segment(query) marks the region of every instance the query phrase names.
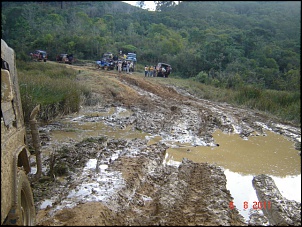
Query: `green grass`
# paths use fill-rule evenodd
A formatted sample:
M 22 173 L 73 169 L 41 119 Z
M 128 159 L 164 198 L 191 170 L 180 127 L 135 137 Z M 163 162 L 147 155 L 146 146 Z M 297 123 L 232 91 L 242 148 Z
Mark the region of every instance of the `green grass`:
M 31 111 L 36 105 L 40 104 L 41 106 L 39 114 L 39 118 L 46 121 L 55 118 L 56 116 L 78 111 L 80 106 L 81 95 L 88 95 L 87 91 L 84 86 L 79 85 L 76 80 L 77 71 L 57 64 L 53 64 L 37 62 L 21 62 L 17 62 L 18 77 L 19 81 L 23 112 L 25 121 L 28 121 Z
M 91 91 L 76 81 L 76 76 L 79 71 L 68 68 L 64 65 L 36 62 L 25 62 L 19 61 L 17 65 L 22 104 L 25 120 L 29 119 L 30 113 L 37 104 L 41 104 L 41 110 L 39 114 L 40 119 L 44 120 L 48 120 L 52 119 L 56 116 L 78 111 L 83 96 L 88 100 L 91 96 Z M 235 90 L 215 87 L 201 83 L 193 79 L 186 79 L 176 78 L 172 75 L 168 78 L 157 78 L 157 82 L 163 84 L 172 85 L 183 88 L 188 92 L 200 98 L 220 102 L 224 102 L 243 107 L 261 111 L 269 116 L 276 117 L 283 121 L 288 121 L 292 123 L 300 125 L 301 110 L 300 96 L 300 92 L 281 91 L 260 89 L 250 85 L 242 86 Z M 117 90 L 120 88 L 114 85 Z
M 168 78 L 159 78 L 158 82 L 164 84 L 169 84 L 183 88 L 192 94 L 200 98 L 206 99 L 219 102 L 224 102 L 245 108 L 257 110 L 262 112 L 268 116 L 272 116 L 278 118 L 282 121 L 292 123 L 297 125 L 301 125 L 301 105 L 300 92 L 281 91 L 260 89 L 250 85 L 242 86 L 236 90 L 232 89 L 218 88 L 210 85 L 206 85 L 198 82 L 193 79 L 188 79 L 174 78 L 172 76 Z

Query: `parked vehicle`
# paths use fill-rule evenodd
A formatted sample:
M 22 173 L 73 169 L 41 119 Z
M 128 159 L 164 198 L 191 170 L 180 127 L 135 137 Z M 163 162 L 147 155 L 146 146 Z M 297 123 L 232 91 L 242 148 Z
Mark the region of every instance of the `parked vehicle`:
M 137 61 L 136 54 L 134 53 L 128 53 L 126 57 L 126 61 L 133 61 L 135 64 Z
M 98 69 L 111 70 L 115 69 L 115 68 L 117 64 L 117 60 L 115 59 L 114 58 L 113 54 L 110 52 L 106 52 L 108 53 L 104 53 L 101 59 L 96 62 L 97 66 Z
M 61 54 L 57 56 L 56 61 L 60 63 L 72 64 L 74 61 L 73 54 Z
M 42 50 L 36 50 L 35 52 L 30 54 L 32 58 L 32 60 L 37 61 L 42 61 L 46 62 L 48 58 L 47 52 Z
M 113 59 L 113 54 L 110 52 L 106 52 L 108 53 L 104 53 L 102 58 L 107 59 Z
M 101 60 L 97 61 L 96 60 L 97 67 L 98 69 L 111 70 L 115 69 L 116 65 L 116 62 L 112 60 L 114 59 L 108 59 L 102 58 Z
M 27 174 L 32 170 L 29 161 L 30 152 L 27 145 L 26 132 L 19 89 L 14 50 L 9 47 L 4 40 L 1 39 L 1 57 L 2 61 L 1 74 L 1 225 L 35 225 L 36 216 L 32 190 L 29 179 Z M 37 152 L 40 142 L 38 138 L 38 130 L 36 126 L 36 122 L 35 118 L 40 106 L 36 106 L 30 116 L 30 123 L 34 146 Z M 37 172 L 40 174 L 41 166 L 39 165 Z M 37 162 L 41 163 L 37 157 Z
M 172 68 L 170 64 L 164 63 L 158 63 L 156 67 L 156 76 L 159 77 L 167 77 L 171 74 Z

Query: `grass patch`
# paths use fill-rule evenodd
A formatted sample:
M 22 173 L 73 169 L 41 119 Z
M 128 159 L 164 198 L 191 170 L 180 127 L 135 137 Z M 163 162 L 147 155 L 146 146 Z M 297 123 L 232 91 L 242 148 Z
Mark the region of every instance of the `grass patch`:
M 166 85 L 173 85 L 184 89 L 191 94 L 193 94 L 199 98 L 220 102 L 225 102 L 234 105 L 261 111 L 268 115 L 276 117 L 283 121 L 291 122 L 291 123 L 299 125 L 301 124 L 301 105 L 300 92 L 295 92 L 271 90 L 260 89 L 251 85 L 243 86 L 236 90 L 230 89 L 219 88 L 194 81 L 193 79 L 183 79 L 170 77 L 168 78 L 158 78 L 157 82 Z
M 31 112 L 36 105 L 40 104 L 41 106 L 39 114 L 39 119 L 46 121 L 53 119 L 57 116 L 71 113 L 79 110 L 82 95 L 86 96 L 90 96 L 89 90 L 77 83 L 76 78 L 77 71 L 62 65 L 36 62 L 24 62 L 20 61 L 17 64 L 18 75 L 22 105 L 25 121 L 28 121 Z
M 75 70 L 59 64 L 35 62 L 18 62 L 17 65 L 22 104 L 25 121 L 28 121 L 31 111 L 37 104 L 41 104 L 41 110 L 39 114 L 39 118 L 46 121 L 55 118 L 56 116 L 78 111 L 81 103 L 94 105 L 103 99 L 118 96 L 121 98 L 132 97 L 131 91 L 127 91 L 124 85 L 117 83 L 113 78 L 101 77 L 98 72 L 92 73 L 83 71 Z M 261 111 L 267 115 L 277 117 L 281 120 L 300 125 L 301 110 L 300 96 L 300 92 L 296 92 L 269 90 L 260 89 L 250 85 L 241 87 L 237 89 L 230 89 L 220 88 L 204 84 L 192 79 L 187 79 L 168 77 L 170 78 L 156 78 L 156 83 L 176 86 L 199 98 L 220 102 L 224 102 L 241 107 L 253 109 Z M 89 89 L 85 85 L 85 78 L 89 78 L 96 81 Z M 82 77 L 82 84 L 77 83 L 76 76 Z M 100 96 L 93 95 L 93 92 L 99 93 Z

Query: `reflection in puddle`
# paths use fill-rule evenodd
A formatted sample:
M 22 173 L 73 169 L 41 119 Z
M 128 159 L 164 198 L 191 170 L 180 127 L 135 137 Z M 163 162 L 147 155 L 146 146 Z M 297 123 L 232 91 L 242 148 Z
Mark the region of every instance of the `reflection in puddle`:
M 252 188 L 252 183 L 253 175 L 242 175 L 233 172 L 225 168 L 224 174 L 225 173 L 227 180 L 227 188 L 231 193 L 234 198 L 234 204 L 239 211 L 244 217 L 247 221 L 249 218 L 249 213 L 252 207 L 253 201 L 259 201 L 257 197 L 256 193 L 253 187 Z M 301 174 L 296 176 L 278 177 L 270 175 L 274 181 L 280 192 L 286 199 L 293 200 L 301 202 Z M 244 202 L 248 202 L 248 209 L 244 209 Z
M 203 147 L 205 146 L 191 147 L 169 148 L 167 151 L 167 162 L 174 163 L 176 161 L 181 162 L 184 157 L 196 162 L 206 162 L 219 165 L 224 168 L 227 181 L 227 188 L 231 193 L 234 198 L 234 204 L 247 221 L 250 209 L 244 210 L 243 203 L 247 201 L 249 205 L 258 200 L 256 193 L 252 185 L 253 176 L 260 174 L 267 174 L 273 178 L 280 192 L 285 198 L 301 202 L 301 159 L 298 151 L 294 149 L 294 144 L 281 135 L 268 131 L 266 132 L 267 136 L 251 136 L 247 139 L 243 139 L 237 134 L 226 134 L 218 129 L 213 135 L 215 142 L 220 145 L 216 147 Z
M 294 144 L 281 135 L 268 131 L 266 132 L 267 136 L 252 136 L 247 139 L 243 139 L 237 134 L 226 134 L 218 130 L 213 135 L 214 140 L 219 146 L 214 147 L 206 146 L 170 148 L 167 152 L 171 155 L 171 158 L 177 161 L 181 161 L 185 157 L 195 162 L 206 162 L 213 163 L 241 174 L 250 174 L 254 175 L 263 174 L 267 174 L 281 177 L 285 177 L 288 175 L 296 175 L 301 174 L 301 164 L 299 152 L 294 148 Z
M 149 134 L 141 132 L 137 130 L 133 130 L 131 126 L 126 127 L 122 129 L 116 129 L 106 125 L 102 122 L 73 122 L 71 127 L 75 130 L 71 131 L 65 130 L 52 130 L 52 140 L 54 141 L 67 142 L 71 140 L 75 140 L 75 141 L 79 142 L 86 138 L 93 137 L 104 136 L 108 136 L 109 138 L 128 139 L 132 139 L 136 138 L 141 139 L 145 139 Z
M 219 130 L 213 134 L 214 142 L 220 146 L 193 146 L 189 144 L 181 144 L 171 140 L 173 147 L 167 150 L 165 163 L 171 165 L 179 165 L 183 158 L 187 158 L 195 162 L 207 162 L 221 166 L 224 170 L 227 180 L 227 187 L 234 198 L 234 203 L 242 215 L 247 219 L 249 210 L 243 210 L 243 202 L 247 201 L 249 205 L 258 200 L 256 193 L 252 185 L 253 176 L 260 174 L 267 174 L 273 178 L 280 192 L 285 198 L 295 200 L 301 203 L 301 158 L 298 151 L 294 149 L 293 143 L 288 140 L 283 136 L 266 130 L 266 136 L 251 136 L 247 139 L 243 139 L 237 134 L 226 134 Z M 53 143 L 57 143 L 68 142 L 72 140 L 79 142 L 88 137 L 107 136 L 110 138 L 127 139 L 132 139 L 136 138 L 143 139 L 147 139 L 149 145 L 162 141 L 162 136 L 154 136 L 135 130 L 130 126 L 123 128 L 116 128 L 109 126 L 98 120 L 91 122 L 80 122 L 82 117 L 77 117 L 70 120 L 66 120 L 65 130 L 52 130 L 52 139 Z M 114 117 L 118 118 L 131 116 L 131 112 L 121 108 L 110 108 L 109 112 L 98 112 L 80 113 L 85 117 L 91 118 L 106 117 Z M 82 191 L 80 190 L 72 193 L 78 193 Z M 101 166 L 105 169 L 106 166 Z

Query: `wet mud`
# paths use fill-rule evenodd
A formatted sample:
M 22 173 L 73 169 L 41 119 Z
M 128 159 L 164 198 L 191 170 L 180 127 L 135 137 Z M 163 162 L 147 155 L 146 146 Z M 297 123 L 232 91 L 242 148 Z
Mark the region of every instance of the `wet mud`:
M 163 85 L 156 80 L 165 78 L 145 78 L 139 74 L 119 74 L 115 72 L 96 71 L 93 67 L 80 68 L 87 73 L 78 75 L 78 80 L 91 87 L 94 100 L 84 100 L 81 111 L 73 115 L 65 116 L 45 125 L 41 125 L 39 129 L 42 141 L 43 175 L 39 181 L 33 183 L 33 187 L 37 216 L 37 224 L 46 226 L 81 225 L 218 225 L 226 226 L 231 225 L 276 225 L 276 209 L 269 212 L 253 212 L 247 222 L 232 203 L 233 197 L 226 186 L 227 181 L 223 170 L 220 166 L 206 162 L 197 163 L 185 158 L 176 163 L 167 163 L 167 149 L 186 143 L 193 147 L 200 146 L 214 147 L 218 145 L 212 135 L 218 129 L 226 133 L 234 133 L 245 139 L 255 134 L 262 135 L 268 130 L 285 136 L 295 145 L 297 154 L 301 144 L 301 131 L 299 127 L 279 122 L 261 113 L 234 107 L 225 103 L 216 103 L 196 97 L 177 87 Z M 259 201 L 270 199 L 276 207 L 280 202 L 284 210 L 278 212 L 288 213 L 292 210 L 301 210 L 301 203 L 289 203 L 266 184 L 254 183 Z M 55 131 L 70 132 L 78 132 L 80 125 L 88 122 L 96 125 L 91 128 L 91 136 L 64 138 L 58 141 L 55 136 Z M 282 219 L 283 225 L 301 225 L 301 218 L 296 211 Z M 270 198 L 264 198 L 263 194 L 269 193 Z M 150 143 L 156 137 L 162 138 Z M 32 158 L 32 167 L 36 163 Z M 80 70 L 76 66 L 68 66 Z

